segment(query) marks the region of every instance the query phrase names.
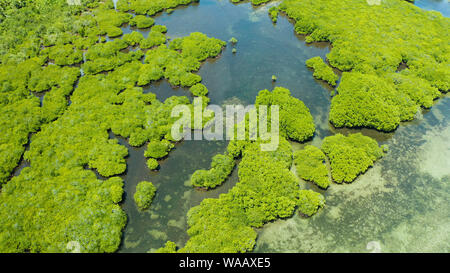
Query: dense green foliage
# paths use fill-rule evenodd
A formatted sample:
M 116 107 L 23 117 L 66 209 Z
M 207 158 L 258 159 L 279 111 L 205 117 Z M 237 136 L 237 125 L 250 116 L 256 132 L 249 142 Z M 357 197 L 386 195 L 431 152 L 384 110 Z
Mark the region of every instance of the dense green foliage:
M 392 73 L 387 76 L 394 82 L 396 90 L 401 94 L 405 94 L 413 101 L 417 104 L 425 108 L 429 108 L 433 105 L 433 101 L 438 98 L 439 98 L 441 94 L 437 88 L 430 85 L 430 84 L 427 80 L 417 77 L 413 76 L 409 70 L 404 70 L 398 73 Z
M 2 64 L 7 63 L 17 63 L 29 58 L 38 56 L 42 46 L 51 46 L 56 45 L 60 48 L 58 49 L 68 53 L 67 48 L 63 49 L 63 45 L 71 44 L 79 49 L 96 42 L 98 38 L 99 29 L 97 27 L 97 23 L 92 16 L 79 14 L 86 7 L 78 6 L 68 6 L 66 1 L 62 0 L 48 1 L 50 0 L 29 0 L 27 1 L 2 1 L 0 15 L 0 61 Z M 94 1 L 85 1 L 87 6 L 95 5 Z
M 214 188 L 222 184 L 225 180 L 231 173 L 235 165 L 235 162 L 233 157 L 229 155 L 217 154 L 212 159 L 211 166 L 209 170 L 197 170 L 191 177 L 191 181 L 192 185 L 196 187 L 207 188 Z
M 67 247 L 67 243 L 71 241 L 80 242 L 81 252 L 111 252 L 116 250 L 120 243 L 122 230 L 126 222 L 126 216 L 117 203 L 121 201 L 123 183 L 121 179 L 116 177 L 103 181 L 98 180 L 93 172 L 78 168 L 61 168 L 52 176 L 42 173 L 30 168 L 24 169 L 19 177 L 15 177 L 4 186 L 0 198 L 1 207 L 0 212 L 0 252 L 63 252 L 70 251 Z
M 319 193 L 315 192 L 311 190 L 300 190 L 299 193 L 299 197 L 298 202 L 299 206 L 298 209 L 300 213 L 306 216 L 311 216 L 316 213 L 319 209 L 320 208 L 324 207 L 325 203 L 325 200 L 323 196 Z
M 151 27 L 154 23 L 154 19 L 153 18 L 141 15 L 136 15 L 131 21 L 130 19 L 130 24 L 131 26 L 135 26 L 140 29 L 147 28 Z
M 190 227 L 188 231 L 190 238 L 184 248 L 180 249 L 181 252 L 246 252 L 253 249 L 257 235 L 252 227 L 260 227 L 267 222 L 279 218 L 285 218 L 291 216 L 297 206 L 304 206 L 308 208 L 317 207 L 315 198 L 298 200 L 300 193 L 298 181 L 290 170 L 292 162 L 292 153 L 290 144 L 282 137 L 278 150 L 271 152 L 262 152 L 258 142 L 247 142 L 242 146 L 242 160 L 239 166 L 239 182 L 228 193 L 220 195 L 218 199 L 206 199 L 198 206 L 192 208 L 188 214 L 188 223 Z M 314 202 L 310 204 L 303 204 L 303 202 Z
M 239 158 L 242 154 L 242 152 L 247 142 L 248 141 L 242 140 L 234 140 L 230 141 L 227 147 L 227 153 L 234 157 L 235 158 Z
M 191 209 L 188 214 L 188 223 L 190 227 L 187 232 L 191 237 L 184 248 L 178 250 L 181 252 L 199 252 L 203 253 L 222 252 L 247 252 L 253 249 L 257 235 L 255 231 L 250 227 L 245 224 L 247 220 L 245 215 L 239 207 L 235 203 L 230 201 L 228 195 L 217 199 L 204 199 L 200 205 Z
M 113 205 L 117 198 L 107 200 L 108 192 L 102 188 L 107 185 L 95 179 L 95 175 L 90 170 L 83 170 L 83 167 L 95 168 L 103 177 L 119 174 L 126 170 L 125 158 L 127 149 L 117 143 L 117 139 L 109 139 L 108 128 L 117 134 L 128 137 L 131 145 L 142 145 L 148 138 L 157 141 L 169 133 L 171 121 L 170 112 L 174 106 L 181 103 L 188 104 L 188 99 L 184 97 L 173 97 L 162 103 L 156 100 L 154 94 L 143 94 L 141 88 L 131 88 L 120 91 L 125 87 L 136 83 L 138 75 L 124 82 L 123 75 L 129 75 L 128 70 L 142 63 L 130 63 L 119 68 L 107 75 L 87 76 L 82 77 L 78 87 L 72 96 L 72 103 L 60 118 L 43 128 L 31 141 L 30 150 L 25 153 L 25 159 L 29 161 L 31 166 L 22 170 L 21 174 L 6 184 L 0 198 L 2 204 L 9 204 L 0 207 L 0 216 L 8 223 L 1 224 L 0 235 L 5 251 L 65 251 L 63 245 L 56 245 L 68 242 L 58 237 L 66 234 L 67 226 L 78 225 L 75 219 L 83 219 L 87 226 L 77 228 L 76 232 L 71 230 L 66 237 L 69 241 L 84 236 L 81 243 L 83 251 L 93 252 L 114 251 L 120 243 L 121 231 L 125 223 L 125 216 L 120 208 Z M 93 192 L 104 191 L 103 195 L 84 204 L 85 193 L 88 189 Z M 39 214 L 31 212 L 36 210 L 34 198 L 39 198 L 45 208 Z M 37 236 L 44 224 L 53 230 L 48 236 Z M 101 223 L 101 236 L 89 225 L 90 221 Z M 53 193 L 57 198 L 45 196 L 52 193 L 55 182 L 60 190 Z M 52 207 L 65 208 L 72 206 L 77 210 L 57 210 Z M 11 229 L 12 225 L 25 226 L 26 228 Z M 90 210 L 96 213 L 85 216 Z M 59 221 L 60 216 L 68 221 Z M 114 187 L 115 191 L 123 189 Z M 92 185 L 90 189 L 84 185 Z M 59 204 L 54 207 L 53 202 Z
M 109 71 L 114 69 L 126 63 L 140 60 L 144 54 L 141 50 L 124 53 L 120 51 L 126 48 L 133 43 L 128 35 L 125 39 L 117 39 L 111 42 L 106 43 L 102 44 L 97 44 L 89 48 L 89 49 L 86 53 L 86 57 L 87 61 L 81 65 L 84 73 L 89 74 L 96 74 L 100 72 Z
M 67 67 L 63 68 L 54 65 L 50 65 L 42 68 L 40 66 L 44 60 L 38 58 L 34 58 L 17 65 L 10 64 L 0 66 L 0 114 L 1 118 L 0 124 L 0 154 L 0 184 L 5 182 L 14 168 L 18 163 L 24 151 L 24 146 L 28 141 L 28 135 L 38 130 L 42 124 L 49 122 L 60 116 L 67 106 L 67 101 L 66 97 L 72 92 L 74 84 L 78 78 L 79 74 L 79 70 Z M 27 89 L 37 92 L 41 92 L 49 90 L 43 101 L 41 107 L 39 99 L 32 94 Z
M 159 164 L 157 160 L 153 158 L 149 158 L 147 161 L 147 165 L 150 170 L 156 170 L 159 166 Z
M 254 5 L 258 5 L 269 2 L 270 1 L 272 0 L 251 0 L 251 3 Z M 236 3 L 238 3 L 243 1 L 245 0 L 231 0 L 231 2 Z
M 76 48 L 71 44 L 64 44 L 63 43 L 49 47 L 44 48 L 40 53 L 41 56 L 46 56 L 49 60 L 54 62 L 54 64 L 59 65 L 71 65 L 80 63 L 83 59 L 83 55 L 81 51 Z
M 169 151 L 175 146 L 169 141 L 165 139 L 161 141 L 157 140 L 158 141 L 153 140 L 148 143 L 148 145 L 147 149 L 144 154 L 147 157 L 158 159 L 162 158 L 168 155 Z
M 255 105 L 258 110 L 259 105 L 265 105 L 269 106 L 274 105 L 279 105 L 280 133 L 286 136 L 290 139 L 302 142 L 312 137 L 315 131 L 314 121 L 308 109 L 302 101 L 291 96 L 288 89 L 281 87 L 275 87 L 273 91 L 261 90 L 256 98 Z
M 349 183 L 353 181 L 358 175 L 365 172 L 369 167 L 373 166 L 374 161 L 375 161 L 383 156 L 383 151 L 375 140 L 359 133 L 346 136 L 339 134 L 325 138 L 322 145 L 322 149 L 329 159 L 331 164 L 331 171 L 333 180 L 338 183 L 346 182 Z
M 134 31 L 133 32 L 123 35 L 122 40 L 125 41 L 126 44 L 130 46 L 135 46 L 140 43 L 144 39 L 143 35 L 140 32 Z
M 252 4 L 257 5 L 258 5 L 269 2 L 270 1 L 272 0 L 252 0 Z
M 153 93 L 144 94 L 140 87 L 165 77 L 172 85 L 191 87 L 192 95 L 204 97 L 209 92 L 195 73 L 205 59 L 218 56 L 227 43 L 200 33 L 176 39 L 167 44 L 166 27 L 154 25 L 154 19 L 146 16 L 196 1 L 188 0 L 118 0 L 116 12 L 111 1 L 83 0 L 83 5 L 68 6 L 65 0 L 19 0 L 0 2 L 0 185 L 0 252 L 66 252 L 69 241 L 79 242 L 82 252 L 113 252 L 118 248 L 127 218 L 119 205 L 123 194 L 123 180 L 116 176 L 126 170 L 127 149 L 118 143 L 114 135 L 124 136 L 133 147 L 147 144 L 148 169 L 155 170 L 159 165 L 157 159 L 167 156 L 173 146 L 170 129 L 176 119 L 169 116 L 176 105 L 192 105 L 187 97 L 171 97 L 161 103 Z M 306 42 L 329 41 L 334 45 L 328 57 L 332 66 L 344 71 L 341 83 L 331 105 L 330 121 L 337 127 L 369 127 L 385 131 L 394 130 L 402 120 L 411 120 L 419 107 L 431 107 L 434 99 L 450 89 L 449 50 L 449 19 L 432 12 L 426 12 L 397 0 L 385 1 L 379 6 L 368 6 L 365 0 L 288 0 L 268 11 L 272 21 L 276 22 L 279 10 L 294 19 L 296 32 L 307 35 Z M 285 88 L 277 87 L 272 92 L 262 90 L 256 100 L 256 105 L 279 105 L 282 137 L 278 150 L 266 153 L 260 150 L 260 141 L 230 141 L 226 154 L 214 156 L 209 170 L 199 170 L 191 177 L 193 185 L 208 188 L 220 185 L 233 170 L 236 158 L 243 156 L 239 168 L 239 183 L 228 192 L 215 199 L 207 199 L 189 211 L 188 218 L 190 240 L 180 252 L 245 252 L 253 249 L 257 234 L 254 229 L 271 220 L 292 216 L 296 206 L 303 215 L 311 216 L 324 206 L 324 196 L 312 191 L 299 190 L 298 181 L 291 172 L 292 152 L 286 138 L 303 142 L 313 136 L 315 128 L 308 108 Z M 352 181 L 384 154 L 374 139 L 357 134 L 346 137 L 339 134 L 325 139 L 322 148 L 330 160 L 333 180 L 339 183 Z M 295 153 L 294 163 L 300 176 L 325 188 L 329 184 L 322 152 L 308 146 Z M 141 209 L 150 207 L 156 189 L 150 182 L 143 182 L 136 187 L 135 201 Z M 330 67 L 317 57 L 307 62 L 315 71 L 315 76 L 334 84 L 337 78 Z M 121 27 L 126 24 L 142 28 L 151 28 L 147 38 L 136 31 L 108 41 L 123 34 Z M 22 155 L 29 164 L 18 176 L 10 178 Z M 169 242 L 158 252 L 176 252 L 176 244 Z M 256 6 L 269 0 L 251 0 Z M 401 63 L 407 69 L 396 71 Z M 36 94 L 45 95 L 41 103 Z M 29 142 L 29 150 L 25 152 L 25 145 Z M 135 18 L 128 11 L 138 14 Z
M 84 18 L 75 16 L 81 9 L 77 7 L 68 7 L 64 1 L 52 1 L 34 0 L 32 1 L 24 1 L 2 2 L 0 16 L 0 114 L 1 118 L 0 127 L 0 184 L 5 182 L 16 165 L 24 151 L 24 146 L 28 141 L 28 135 L 37 131 L 42 124 L 52 121 L 63 112 L 67 105 L 66 96 L 72 92 L 73 86 L 79 74 L 75 69 L 66 68 L 62 69 L 56 66 L 50 66 L 46 68 L 40 68 L 48 59 L 57 64 L 61 65 L 78 63 L 83 54 L 78 50 L 92 43 L 92 36 L 88 34 L 77 36 L 71 36 L 71 34 L 80 33 L 79 24 Z M 41 108 L 39 99 L 30 94 L 27 88 L 39 92 L 52 89 L 45 97 Z M 86 26 L 95 21 L 91 19 L 86 21 Z M 62 22 L 72 22 L 63 28 Z M 39 14 L 36 9 L 40 10 Z
M 285 0 L 279 5 L 279 9 L 295 20 L 295 29 L 298 33 L 307 35 L 306 42 L 327 41 L 332 42 L 332 48 L 327 57 L 331 65 L 343 71 L 352 71 L 342 78 L 338 94 L 333 98 L 330 113 L 330 120 L 336 127 L 369 127 L 385 131 L 395 130 L 400 121 L 412 119 L 417 108 L 416 105 L 430 107 L 433 99 L 439 96 L 438 89 L 446 93 L 450 88 L 450 46 L 449 39 L 450 19 L 443 17 L 440 13 L 425 11 L 404 1 L 399 0 L 381 1 L 380 5 L 368 5 L 366 0 L 351 0 L 347 1 L 333 0 Z M 397 69 L 400 64 L 405 64 L 407 68 L 397 73 Z
M 326 158 L 322 151 L 318 148 L 311 145 L 307 145 L 304 149 L 294 152 L 294 162 L 298 176 L 305 180 L 314 182 L 316 184 L 320 187 L 325 189 L 329 186 L 330 182 L 328 175 L 328 170 L 324 163 Z
M 165 43 L 167 39 L 164 33 L 168 30 L 165 26 L 158 25 L 154 25 L 151 29 L 147 37 L 140 42 L 140 48 L 145 49 L 150 48 L 161 45 Z
M 132 11 L 139 15 L 154 15 L 159 12 L 170 9 L 172 9 L 180 5 L 185 5 L 189 4 L 193 2 L 199 2 L 199 0 L 131 0 L 133 1 L 127 0 L 119 0 L 117 3 L 117 9 L 121 11 Z
M 201 76 L 191 73 L 198 70 L 201 62 L 208 58 L 217 56 L 221 51 L 223 47 L 226 43 L 220 40 L 213 38 L 209 38 L 204 34 L 196 32 L 185 38 L 177 38 L 172 41 L 168 48 L 164 45 L 159 46 L 150 52 L 147 52 L 146 56 L 145 63 L 150 65 L 150 68 L 156 73 L 158 70 L 159 74 L 154 74 L 162 77 L 163 74 L 172 85 L 193 86 L 201 81 Z
M 41 129 L 32 139 L 32 143 L 24 158 L 30 162 L 30 167 L 23 169 L 19 176 L 12 178 L 2 189 L 0 197 L 0 252 L 66 252 L 68 241 L 78 241 L 82 252 L 114 252 L 120 243 L 121 233 L 127 218 L 117 203 L 121 201 L 123 181 L 119 178 L 113 178 L 103 181 L 98 180 L 93 172 L 84 168 L 91 164 L 106 173 L 126 166 L 119 160 L 112 160 L 115 156 L 119 157 L 127 154 L 126 150 L 101 132 L 102 125 L 89 126 L 89 118 L 71 115 L 59 122 L 67 112 L 68 96 L 72 93 L 74 85 L 80 73 L 79 69 L 54 65 L 44 65 L 49 59 L 59 65 L 69 65 L 79 62 L 81 54 L 75 49 L 70 53 L 71 48 L 84 49 L 99 40 L 79 26 L 82 21 L 86 28 L 92 27 L 95 34 L 94 17 L 77 16 L 81 8 L 67 6 L 65 1 L 37 1 L 27 1 L 22 8 L 14 7 L 6 11 L 8 17 L 1 22 L 1 46 L 2 50 L 0 72 L 1 100 L 1 161 L 6 160 L 1 169 L 1 183 L 5 181 L 23 153 L 29 134 Z M 27 89 L 37 92 L 47 91 L 42 103 Z
M 64 89 L 67 96 L 73 88 L 73 86 L 77 79 L 80 74 L 79 69 L 72 67 L 62 67 L 54 65 L 49 65 L 42 68 L 37 68 L 36 70 L 32 71 L 28 82 L 28 87 L 31 91 L 38 92 L 43 92 L 55 87 L 59 87 L 59 89 Z
M 306 63 L 307 67 L 312 68 L 314 71 L 313 76 L 319 80 L 323 80 L 329 83 L 330 85 L 335 86 L 336 82 L 339 78 L 334 72 L 332 68 L 325 63 L 321 57 L 317 56 L 307 60 Z
M 291 155 L 290 146 L 285 140 L 276 152 L 261 152 L 257 143 L 247 144 L 242 160 L 239 166 L 239 183 L 226 194 L 222 194 L 218 199 L 206 199 L 198 206 L 191 209 L 188 214 L 189 234 L 191 238 L 181 251 L 190 252 L 245 252 L 253 249 L 256 237 L 256 233 L 250 226 L 260 226 L 265 222 L 281 216 L 286 217 L 292 215 L 295 205 L 295 190 L 298 186 L 294 176 L 290 173 L 288 168 L 291 162 Z
M 177 38 L 173 40 L 170 44 L 169 48 L 173 50 L 181 50 L 181 56 L 187 59 L 192 58 L 200 62 L 206 59 L 211 57 L 215 57 L 221 53 L 223 47 L 226 46 L 226 42 L 220 40 L 215 38 L 209 38 L 204 34 L 199 32 L 195 32 L 184 38 Z
M 99 8 L 94 10 L 94 17 L 98 24 L 99 29 L 101 34 L 105 33 L 111 38 L 119 36 L 123 33 L 120 27 L 124 24 L 129 22 L 133 15 L 130 14 L 117 12 L 110 6 L 106 4 Z
M 208 93 L 208 89 L 203 84 L 199 83 L 194 85 L 189 89 L 192 94 L 192 95 L 197 96 L 206 96 Z
M 150 29 L 153 31 L 159 32 L 162 33 L 166 33 L 167 31 L 167 27 L 163 25 L 155 25 Z
M 279 10 L 278 7 L 274 7 L 276 6 L 269 8 L 268 12 L 271 19 L 273 23 L 276 23 L 278 19 Z
M 156 192 L 156 187 L 150 182 L 146 181 L 142 181 L 137 184 L 135 194 L 133 195 L 135 202 L 139 209 L 144 210 L 149 208 L 151 204 Z
M 337 89 L 338 95 L 333 98 L 330 113 L 330 121 L 337 127 L 368 127 L 375 128 L 382 131 L 391 131 L 397 128 L 401 120 L 412 120 L 419 107 L 406 95 L 399 93 L 389 79 L 383 78 L 375 75 L 356 72 L 349 73 L 344 71 L 340 85 Z
M 160 248 L 155 252 L 158 253 L 176 253 L 177 251 L 177 247 L 175 243 L 171 241 L 167 241 L 164 247 Z
M 22 8 L 12 6 L 2 11 L 0 27 L 0 105 L 1 126 L 0 141 L 0 183 L 5 183 L 0 194 L 0 252 L 62 252 L 71 251 L 65 246 L 72 241 L 79 242 L 82 252 L 113 252 L 118 248 L 126 221 L 126 216 L 118 204 L 122 200 L 123 182 L 119 177 L 105 178 L 123 173 L 126 169 L 127 148 L 119 144 L 114 134 L 127 138 L 131 146 L 140 146 L 150 141 L 147 154 L 159 158 L 171 145 L 170 129 L 176 119 L 169 116 L 174 106 L 183 104 L 192 106 L 187 97 L 174 96 L 163 102 L 158 101 L 153 93 L 144 94 L 136 85 L 144 85 L 164 77 L 165 68 L 160 67 L 153 48 L 147 51 L 147 64 L 140 63 L 144 53 L 140 50 L 124 52 L 130 46 L 140 46 L 145 42 L 160 45 L 166 42 L 165 26 L 153 26 L 149 34 L 150 40 L 135 31 L 107 43 L 103 35 L 121 31 L 119 27 L 131 20 L 133 15 L 114 11 L 111 0 L 104 3 L 94 0 L 84 1 L 82 6 L 68 6 L 66 1 L 31 0 L 23 2 Z M 220 53 L 223 42 L 195 34 L 185 43 L 181 37 L 176 43 L 184 48 L 170 49 L 165 45 L 168 63 L 183 63 L 189 72 L 197 70 L 204 59 Z M 22 156 L 29 164 L 19 175 L 7 181 Z M 81 69 L 72 66 L 84 59 L 81 50 L 85 51 L 86 62 L 81 65 Z M 150 169 L 157 168 L 157 161 L 151 157 L 148 164 Z M 24 153 L 29 134 L 37 132 L 32 135 L 29 150 Z M 45 95 L 42 102 L 33 93 L 41 93 Z M 102 176 L 102 180 L 98 179 L 92 169 Z M 192 48 L 198 41 L 197 53 Z M 197 82 L 200 77 L 191 73 Z

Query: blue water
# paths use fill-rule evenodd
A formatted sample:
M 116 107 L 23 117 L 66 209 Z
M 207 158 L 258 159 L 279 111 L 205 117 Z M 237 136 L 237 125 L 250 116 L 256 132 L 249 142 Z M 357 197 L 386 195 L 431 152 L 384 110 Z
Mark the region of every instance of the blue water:
M 447 0 L 415 0 L 414 4 L 417 6 L 426 10 L 431 10 L 440 12 L 443 16 L 450 17 L 450 2 Z

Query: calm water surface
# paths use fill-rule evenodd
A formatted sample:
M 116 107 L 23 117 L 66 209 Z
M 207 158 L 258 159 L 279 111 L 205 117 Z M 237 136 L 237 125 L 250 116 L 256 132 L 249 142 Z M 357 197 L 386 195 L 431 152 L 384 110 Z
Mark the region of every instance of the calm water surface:
M 426 10 L 432 10 L 440 12 L 443 16 L 450 17 L 450 4 L 449 0 L 415 0 L 414 4 L 417 6 Z
M 390 152 L 365 174 L 349 185 L 333 185 L 325 192 L 327 207 L 311 219 L 304 219 L 297 215 L 289 219 L 276 221 L 268 224 L 260 230 L 255 252 L 330 252 L 343 251 L 368 252 L 367 243 L 379 245 L 382 251 L 450 251 L 449 193 L 450 163 L 447 158 L 450 154 L 450 127 L 448 121 L 450 114 L 450 100 L 448 96 L 440 99 L 432 109 L 418 114 L 414 121 L 402 124 L 395 133 L 385 134 L 366 129 L 362 130 L 334 129 L 328 122 L 331 89 L 325 84 L 314 79 L 311 71 L 303 65 L 307 59 L 316 56 L 324 57 L 330 51 L 326 43 L 306 45 L 303 38 L 294 34 L 293 25 L 282 15 L 275 26 L 266 13 L 271 4 L 256 8 L 247 3 L 235 5 L 226 0 L 201 0 L 200 4 L 195 4 L 177 9 L 171 14 L 163 14 L 156 17 L 156 24 L 167 25 L 170 38 L 186 36 L 196 31 L 227 41 L 232 37 L 237 37 L 236 54 L 231 53 L 233 47 L 230 43 L 219 57 L 205 62 L 199 72 L 209 90 L 209 96 L 213 104 L 237 103 L 252 104 L 259 90 L 282 86 L 287 88 L 308 106 L 315 120 L 317 131 L 313 140 L 307 144 L 319 145 L 324 137 L 338 133 L 361 132 L 377 139 L 380 144 L 389 144 Z M 160 162 L 159 172 L 149 172 L 143 154 L 146 147 L 136 148 L 130 147 L 125 140 L 119 137 L 119 141 L 129 149 L 127 173 L 123 175 L 126 195 L 122 205 L 129 218 L 119 252 L 145 252 L 160 248 L 168 239 L 182 246 L 188 238 L 187 233 L 186 214 L 191 207 L 197 205 L 205 198 L 214 198 L 230 189 L 237 181 L 237 169 L 222 187 L 206 192 L 194 190 L 185 183 L 196 169 L 209 167 L 212 156 L 225 150 L 227 142 L 189 141 L 178 143 L 167 159 Z M 151 208 L 144 212 L 138 210 L 132 198 L 137 183 L 144 180 L 153 182 L 158 190 Z M 173 88 L 165 81 L 161 81 L 146 88 L 145 92 L 153 92 L 162 100 L 174 95 L 190 95 L 186 88 Z M 420 8 L 437 10 L 448 16 L 448 1 L 415 1 Z M 315 188 L 301 180 L 301 186 L 305 188 Z M 293 143 L 294 149 L 300 149 L 304 144 Z M 271 80 L 271 75 L 276 75 L 278 79 L 274 85 Z M 134 29 L 126 27 L 123 32 L 128 33 Z

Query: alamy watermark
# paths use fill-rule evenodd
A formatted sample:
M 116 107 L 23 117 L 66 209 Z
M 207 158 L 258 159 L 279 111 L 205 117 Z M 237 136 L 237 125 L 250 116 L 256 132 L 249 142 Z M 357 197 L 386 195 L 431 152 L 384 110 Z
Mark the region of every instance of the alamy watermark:
M 370 251 L 370 253 L 381 253 L 382 251 L 380 242 L 376 241 L 371 241 L 367 243 L 366 249 Z
M 370 5 L 381 5 L 381 0 L 367 0 L 367 3 Z
M 74 253 L 81 253 L 81 246 L 79 242 L 77 241 L 70 241 L 66 244 L 66 248 L 69 252 Z
M 68 5 L 81 5 L 81 0 L 67 0 Z
M 261 151 L 274 151 L 278 148 L 279 142 L 279 105 L 260 105 L 256 108 L 255 105 L 227 105 L 223 107 L 216 105 L 203 106 L 203 99 L 200 97 L 195 97 L 193 103 L 193 107 L 188 105 L 177 105 L 172 110 L 171 116 L 177 119 L 171 129 L 172 138 L 176 141 L 185 140 L 248 140 L 261 140 Z

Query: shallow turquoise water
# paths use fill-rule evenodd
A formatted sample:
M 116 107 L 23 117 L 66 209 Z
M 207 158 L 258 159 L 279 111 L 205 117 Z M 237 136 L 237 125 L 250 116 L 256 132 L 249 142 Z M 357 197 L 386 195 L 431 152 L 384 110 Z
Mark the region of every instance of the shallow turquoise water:
M 277 221 L 266 225 L 259 235 L 256 252 L 368 252 L 368 244 L 373 241 L 380 246 L 382 252 L 450 252 L 450 163 L 448 159 L 450 152 L 450 124 L 448 120 L 450 113 L 450 98 L 447 96 L 436 103 L 431 110 L 411 122 L 403 124 L 389 140 L 380 142 L 389 145 L 390 150 L 384 158 L 374 164 L 376 165 L 350 185 L 332 185 L 324 194 L 328 205 L 312 218 L 306 219 L 296 215 L 290 219 Z M 308 185 L 302 181 L 303 186 Z
M 175 38 L 197 31 L 226 41 L 233 37 L 238 39 L 236 54 L 232 54 L 230 43 L 219 58 L 206 61 L 199 71 L 213 104 L 235 103 L 252 104 L 259 90 L 282 86 L 289 88 L 294 96 L 305 102 L 314 117 L 317 129 L 315 137 L 309 144 L 319 145 L 324 137 L 337 133 L 359 132 L 377 139 L 380 144 L 389 144 L 390 152 L 364 175 L 351 185 L 333 185 L 324 193 L 327 201 L 327 207 L 310 219 L 304 219 L 297 215 L 287 220 L 281 220 L 270 223 L 260 230 L 255 251 L 286 252 L 367 252 L 367 244 L 374 241 L 384 252 L 415 251 L 450 251 L 449 197 L 450 163 L 447 159 L 450 154 L 450 127 L 447 120 L 450 115 L 450 100 L 448 96 L 440 99 L 432 109 L 419 114 L 414 121 L 402 124 L 395 133 L 386 134 L 366 129 L 362 130 L 334 129 L 328 122 L 331 88 L 312 77 L 312 72 L 303 65 L 307 59 L 316 56 L 325 56 L 329 50 L 326 43 L 306 45 L 302 37 L 295 34 L 291 23 L 284 17 L 280 17 L 277 24 L 273 25 L 267 14 L 268 5 L 254 9 L 249 3 L 235 5 L 227 1 L 201 0 L 200 4 L 196 4 L 176 9 L 172 14 L 163 14 L 156 17 L 156 23 L 166 25 L 168 29 L 168 36 Z M 184 184 L 196 169 L 207 168 L 213 155 L 224 150 L 226 142 L 187 141 L 177 144 L 167 159 L 160 162 L 162 168 L 157 172 L 149 172 L 143 153 L 146 147 L 136 148 L 130 147 L 125 140 L 119 138 L 120 142 L 128 147 L 130 155 L 127 160 L 128 170 L 124 175 L 126 195 L 122 206 L 129 218 L 120 252 L 145 252 L 162 246 L 167 239 L 183 246 L 187 239 L 186 215 L 189 208 L 198 204 L 205 198 L 216 197 L 221 193 L 226 192 L 237 182 L 237 170 L 224 185 L 212 191 L 204 192 L 195 190 Z M 143 212 L 138 211 L 132 198 L 137 183 L 143 180 L 153 181 L 158 190 L 150 210 Z M 154 92 L 162 100 L 173 95 L 189 95 L 188 90 L 181 88 L 173 88 L 165 80 L 149 86 L 146 91 Z M 439 9 L 445 14 L 448 4 L 441 1 L 416 1 L 417 6 Z M 278 79 L 275 85 L 271 80 L 271 75 L 276 75 Z M 301 182 L 302 187 L 313 188 L 309 183 Z M 304 145 L 292 143 L 296 150 Z M 130 32 L 132 28 L 125 28 L 124 32 Z

